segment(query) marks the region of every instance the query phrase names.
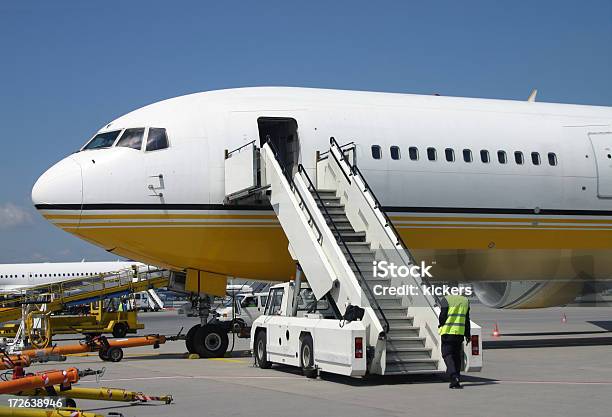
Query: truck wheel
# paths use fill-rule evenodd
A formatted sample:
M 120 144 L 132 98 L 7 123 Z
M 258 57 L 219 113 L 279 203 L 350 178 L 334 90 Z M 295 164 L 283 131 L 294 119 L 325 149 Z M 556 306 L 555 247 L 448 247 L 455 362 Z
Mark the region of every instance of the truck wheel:
M 120 347 L 114 346 L 116 347 L 110 347 L 107 352 L 106 355 L 108 357 L 108 361 L 113 362 L 119 362 L 122 360 L 123 356 L 123 351 Z
M 195 334 L 193 341 L 195 352 L 200 355 L 200 357 L 206 358 L 223 357 L 227 349 L 229 342 L 227 330 L 220 326 L 212 324 L 208 324 L 200 327 Z
M 314 356 L 313 341 L 311 336 L 307 334 L 302 339 L 300 350 L 300 364 L 304 375 L 309 378 L 313 378 L 316 377 L 316 370 L 314 367 Z
M 76 401 L 74 399 L 70 398 L 66 398 L 66 407 L 71 408 L 76 408 Z
M 201 326 L 199 324 L 195 325 L 187 332 L 185 340 L 185 344 L 187 349 L 190 354 L 196 353 L 194 345 L 194 338 L 197 331 Z
M 272 363 L 267 360 L 266 341 L 266 331 L 259 331 L 257 334 L 255 343 L 254 348 L 254 352 L 258 366 L 262 369 L 271 369 Z
M 122 338 L 126 336 L 128 331 L 128 326 L 124 323 L 121 322 L 117 323 L 113 326 L 112 335 L 117 338 Z

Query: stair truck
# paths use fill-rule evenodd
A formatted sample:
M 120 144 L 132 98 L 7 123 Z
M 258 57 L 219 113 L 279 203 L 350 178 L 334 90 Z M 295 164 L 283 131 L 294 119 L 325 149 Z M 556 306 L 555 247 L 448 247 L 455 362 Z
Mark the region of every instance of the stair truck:
M 368 374 L 393 375 L 444 373 L 446 368 L 440 352 L 440 338 L 437 331 L 439 310 L 437 297 L 426 277 L 412 274 L 380 277 L 372 273 L 373 262 L 384 260 L 412 268 L 417 265 L 356 163 L 347 156 L 355 146 L 341 146 L 330 137 L 330 149 L 318 154 L 314 173 L 290 158 L 290 149 L 278 150 L 285 142 L 269 140 L 259 148 L 253 142 L 235 152 L 226 152 L 225 168 L 227 200 L 237 203 L 250 193 L 265 193 L 289 241 L 289 251 L 297 265 L 295 282 L 277 285 L 270 289 L 265 312 L 254 322 L 251 332 L 251 346 L 259 366 L 265 368 L 275 363 L 298 366 L 308 373 L 323 371 L 352 376 L 362 376 Z M 465 371 L 478 371 L 482 366 L 482 340 L 480 327 L 473 322 L 471 344 L 464 346 Z M 250 190 L 231 188 L 233 175 L 243 177 L 252 171 L 253 179 Z M 416 293 L 393 293 L 376 291 L 382 288 L 399 288 L 408 286 L 416 288 Z M 314 299 L 306 310 L 300 308 L 301 300 Z M 356 320 L 344 320 L 348 312 L 359 313 Z M 246 161 L 253 160 L 258 169 L 247 166 Z M 235 158 L 235 153 L 247 153 L 247 157 Z M 308 287 L 303 286 L 302 274 L 308 282 Z M 326 302 L 326 308 L 321 309 L 318 302 Z

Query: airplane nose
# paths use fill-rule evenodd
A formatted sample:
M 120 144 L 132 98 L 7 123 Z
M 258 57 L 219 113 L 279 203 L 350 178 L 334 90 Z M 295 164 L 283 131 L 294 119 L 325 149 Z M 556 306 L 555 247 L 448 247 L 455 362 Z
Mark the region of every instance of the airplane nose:
M 33 186 L 32 193 L 32 200 L 36 208 L 45 208 L 46 206 L 63 205 L 81 205 L 83 193 L 81 165 L 71 157 L 67 157 L 54 165 L 41 175 Z

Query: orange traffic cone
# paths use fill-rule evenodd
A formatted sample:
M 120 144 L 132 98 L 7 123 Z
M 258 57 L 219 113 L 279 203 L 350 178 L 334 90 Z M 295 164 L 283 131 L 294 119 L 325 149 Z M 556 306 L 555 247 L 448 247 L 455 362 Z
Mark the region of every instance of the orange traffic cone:
M 493 336 L 495 337 L 499 337 L 500 335 L 500 334 L 497 322 L 496 321 L 493 331 Z
M 567 323 L 567 318 L 565 313 L 562 313 L 562 323 Z

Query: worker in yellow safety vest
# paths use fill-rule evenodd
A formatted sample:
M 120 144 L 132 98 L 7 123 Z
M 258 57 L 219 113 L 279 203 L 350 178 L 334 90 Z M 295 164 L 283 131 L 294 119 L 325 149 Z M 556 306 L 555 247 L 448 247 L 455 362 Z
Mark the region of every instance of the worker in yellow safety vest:
M 466 297 L 459 295 L 448 295 L 440 300 L 439 333 L 441 336 L 441 352 L 447 368 L 447 372 L 450 381 L 449 388 L 454 389 L 461 389 L 460 378 L 461 364 L 462 366 L 463 340 L 470 343 L 470 332 L 469 301 Z

